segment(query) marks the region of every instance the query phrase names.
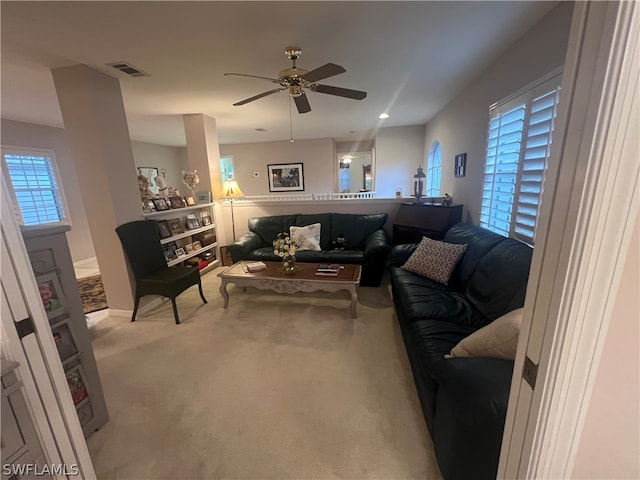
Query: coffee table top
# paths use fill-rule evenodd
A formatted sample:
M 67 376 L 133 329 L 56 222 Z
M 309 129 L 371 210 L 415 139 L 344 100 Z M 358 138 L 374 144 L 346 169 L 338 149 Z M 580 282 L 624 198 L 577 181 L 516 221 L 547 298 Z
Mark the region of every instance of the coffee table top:
M 359 283 L 361 274 L 361 266 L 352 264 L 344 264 L 337 276 L 324 276 L 315 274 L 318 263 L 304 263 L 300 262 L 296 263 L 297 271 L 293 274 L 289 275 L 282 273 L 282 263 L 266 261 L 264 263 L 268 266 L 265 270 L 254 272 L 247 272 L 246 267 L 247 263 L 253 263 L 253 261 L 241 261 L 234 264 L 222 272 L 217 275 L 222 278 L 257 278 L 287 280 L 302 280 L 318 282 L 343 283 Z

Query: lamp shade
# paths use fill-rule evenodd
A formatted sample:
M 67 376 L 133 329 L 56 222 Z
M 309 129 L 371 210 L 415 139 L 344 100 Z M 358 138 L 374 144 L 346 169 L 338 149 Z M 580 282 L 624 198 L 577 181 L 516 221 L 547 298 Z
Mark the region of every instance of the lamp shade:
M 223 192 L 221 198 L 228 199 L 241 198 L 245 196 L 240 189 L 236 180 L 234 179 L 230 179 L 223 182 Z

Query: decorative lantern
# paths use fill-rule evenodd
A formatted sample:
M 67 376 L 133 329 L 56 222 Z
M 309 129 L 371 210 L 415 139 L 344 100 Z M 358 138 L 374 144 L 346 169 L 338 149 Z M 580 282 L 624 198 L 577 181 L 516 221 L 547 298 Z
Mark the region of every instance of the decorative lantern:
M 413 203 L 418 204 L 422 203 L 421 199 L 423 196 L 424 180 L 426 176 L 421 166 L 418 166 L 417 172 L 414 176 L 414 195 L 415 199 Z

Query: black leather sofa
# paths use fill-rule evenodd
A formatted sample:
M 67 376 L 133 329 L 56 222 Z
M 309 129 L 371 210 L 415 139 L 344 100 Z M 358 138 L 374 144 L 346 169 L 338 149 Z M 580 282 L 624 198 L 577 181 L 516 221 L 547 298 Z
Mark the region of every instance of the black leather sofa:
M 394 246 L 391 252 L 391 281 L 394 303 L 425 419 L 433 441 L 436 457 L 442 474 L 446 480 L 471 479 L 495 479 L 500 451 L 514 361 L 495 358 L 445 357 L 459 341 L 508 312 L 523 306 L 532 254 L 530 247 L 513 239 L 506 238 L 480 227 L 459 223 L 448 230 L 443 239 L 447 243 L 467 244 L 467 248 L 446 286 L 400 268 L 416 248 L 415 244 Z
M 320 242 L 321 251 L 298 251 L 295 256 L 298 262 L 355 264 L 363 265 L 360 286 L 379 286 L 381 279 L 386 267 L 390 246 L 383 227 L 387 219 L 387 213 L 365 215 L 355 214 L 325 213 L 321 214 L 299 214 L 257 217 L 250 218 L 248 222 L 249 231 L 228 248 L 233 262 L 244 260 L 281 261 L 273 252 L 273 241 L 279 233 L 288 232 L 291 226 L 305 226 L 317 223 L 321 223 Z M 343 250 L 334 249 L 334 243 L 339 235 L 347 241 L 347 247 Z

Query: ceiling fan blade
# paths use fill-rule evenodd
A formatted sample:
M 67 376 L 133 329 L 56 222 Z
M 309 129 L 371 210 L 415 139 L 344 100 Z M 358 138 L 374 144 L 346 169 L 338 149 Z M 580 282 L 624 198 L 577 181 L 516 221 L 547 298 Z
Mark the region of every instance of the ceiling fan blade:
M 304 93 L 304 91 L 301 95 L 294 97 L 293 96 L 298 111 L 300 114 L 307 113 L 311 111 L 311 108 L 307 97 Z
M 249 98 L 243 100 L 235 103 L 234 102 L 233 106 L 240 106 L 251 102 L 283 90 L 283 88 L 280 88 L 276 89 L 270 90 Z
M 367 92 L 349 89 L 331 86 L 325 85 L 321 85 L 317 84 L 311 86 L 311 90 L 316 92 L 344 97 L 359 100 L 366 98 Z
M 237 73 L 224 73 L 225 76 L 231 76 L 229 75 L 237 76 L 241 76 L 245 77 L 262 79 L 270 81 L 274 83 L 278 83 L 278 79 L 271 78 L 267 77 L 252 75 Z
M 346 72 L 346 70 L 341 66 L 332 63 L 328 63 L 305 74 L 302 78 L 307 81 L 313 83 L 323 79 L 331 77 Z

